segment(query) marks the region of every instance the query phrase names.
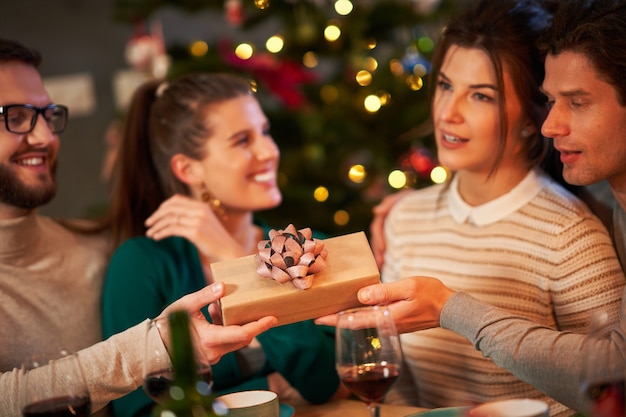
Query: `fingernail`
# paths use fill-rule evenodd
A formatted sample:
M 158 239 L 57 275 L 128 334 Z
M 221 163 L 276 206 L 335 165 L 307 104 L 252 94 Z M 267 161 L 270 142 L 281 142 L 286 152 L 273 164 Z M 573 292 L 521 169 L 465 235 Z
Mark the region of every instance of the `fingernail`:
M 368 302 L 371 300 L 372 296 L 371 289 L 370 289 L 366 288 L 368 289 L 363 289 L 359 291 L 359 297 L 362 302 Z
M 217 295 L 218 294 L 222 291 L 223 283 L 221 282 L 216 282 L 218 283 L 214 283 L 211 287 L 213 294 Z

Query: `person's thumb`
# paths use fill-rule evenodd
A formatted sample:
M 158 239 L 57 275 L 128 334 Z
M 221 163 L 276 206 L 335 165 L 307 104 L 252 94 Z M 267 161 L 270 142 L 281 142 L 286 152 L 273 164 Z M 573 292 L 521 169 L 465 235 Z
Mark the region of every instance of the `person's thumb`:
M 389 292 L 385 286 L 381 284 L 373 284 L 360 289 L 357 294 L 359 301 L 364 304 L 371 305 L 380 304 L 389 302 Z
M 408 278 L 397 281 L 388 283 L 379 283 L 364 287 L 358 291 L 357 296 L 360 302 L 367 305 L 386 304 L 411 299 L 416 290 L 416 280 Z
M 224 295 L 224 284 L 221 282 L 216 282 L 205 287 L 193 293 L 186 295 L 177 302 L 172 305 L 177 304 L 178 309 L 183 309 L 193 315 L 205 306 L 214 302 Z

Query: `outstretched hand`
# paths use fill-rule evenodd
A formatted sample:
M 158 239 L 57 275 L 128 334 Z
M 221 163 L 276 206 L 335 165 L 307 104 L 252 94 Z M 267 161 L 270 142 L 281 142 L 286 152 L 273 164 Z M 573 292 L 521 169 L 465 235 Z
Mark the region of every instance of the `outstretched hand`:
M 362 303 L 368 305 L 388 305 L 399 333 L 404 333 L 431 328 L 439 327 L 441 310 L 454 292 L 437 279 L 429 277 L 409 277 L 395 282 L 370 285 L 360 289 L 357 294 L 358 300 Z M 337 314 L 320 317 L 314 321 L 318 324 L 335 326 L 337 321 Z
M 219 282 L 207 286 L 200 290 L 182 297 L 170 305 L 158 317 L 167 317 L 172 311 L 183 310 L 188 312 L 200 338 L 200 343 L 207 357 L 212 364 L 216 363 L 225 354 L 239 349 L 249 345 L 254 337 L 277 324 L 277 317 L 270 316 L 242 325 L 223 326 L 219 324 L 212 324 L 206 320 L 201 310 L 204 306 L 215 302 L 224 295 L 224 284 Z M 166 345 L 170 342 L 164 339 Z

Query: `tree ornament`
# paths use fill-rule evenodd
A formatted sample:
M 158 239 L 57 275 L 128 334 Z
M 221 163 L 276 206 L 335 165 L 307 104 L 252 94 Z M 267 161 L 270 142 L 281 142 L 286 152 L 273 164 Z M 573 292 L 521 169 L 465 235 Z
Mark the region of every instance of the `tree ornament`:
M 411 168 L 420 176 L 425 178 L 429 178 L 431 170 L 437 165 L 430 151 L 423 147 L 413 147 L 410 151 L 408 157 L 408 162 Z
M 146 34 L 142 35 L 135 35 L 127 43 L 125 51 L 125 56 L 128 64 L 135 70 L 146 73 L 151 71 L 152 60 L 155 54 L 155 50 L 154 39 L 149 35 Z
M 269 7 L 270 3 L 270 1 L 268 0 L 254 0 L 254 3 L 256 7 L 262 10 L 263 10 Z
M 135 32 L 126 45 L 125 56 L 128 63 L 132 68 L 140 72 L 156 77 L 163 77 L 169 68 L 170 60 L 165 51 L 165 46 L 160 22 L 157 21 L 152 23 L 150 32 L 146 31 L 143 22 L 138 23 L 135 28 Z
M 226 19 L 228 23 L 235 27 L 239 27 L 243 22 L 244 20 L 243 5 L 241 0 L 225 0 L 225 4 L 224 7 L 225 11 Z
M 404 70 L 408 74 L 413 74 L 422 77 L 426 75 L 430 71 L 431 63 L 421 55 L 415 46 L 411 45 L 412 46 L 407 47 L 404 55 L 401 60 Z

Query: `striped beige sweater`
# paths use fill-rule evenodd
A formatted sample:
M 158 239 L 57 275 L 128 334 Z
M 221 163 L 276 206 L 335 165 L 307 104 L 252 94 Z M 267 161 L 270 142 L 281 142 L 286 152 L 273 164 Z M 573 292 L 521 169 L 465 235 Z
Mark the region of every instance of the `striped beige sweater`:
M 458 195 L 455 180 L 448 186 L 435 186 L 413 192 L 396 204 L 385 223 L 387 250 L 381 279 L 387 282 L 414 275 L 436 276 L 451 288 L 469 293 L 478 299 L 530 318 L 539 323 L 559 329 L 584 332 L 590 311 L 597 309 L 608 310 L 611 320 L 617 321 L 625 281 L 608 232 L 582 203 L 539 171 L 531 171 L 528 176 L 509 193 L 480 207 L 469 207 Z M 444 329 L 433 329 L 402 335 L 402 346 L 417 392 L 418 404 L 425 407 L 438 407 L 468 405 L 508 398 L 539 398 L 551 403 L 551 415 L 570 414 L 569 410 L 514 377 L 485 358 L 464 338 Z

